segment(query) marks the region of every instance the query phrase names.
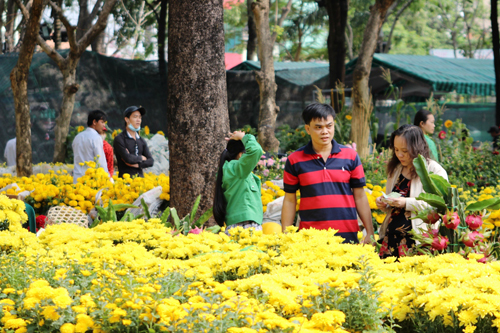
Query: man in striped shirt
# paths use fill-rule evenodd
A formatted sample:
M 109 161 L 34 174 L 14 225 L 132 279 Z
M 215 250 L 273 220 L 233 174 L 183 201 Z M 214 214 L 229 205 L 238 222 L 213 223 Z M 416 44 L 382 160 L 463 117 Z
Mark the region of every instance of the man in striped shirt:
M 314 103 L 307 106 L 302 114 L 305 124 L 305 129 L 311 138 L 310 142 L 290 155 L 286 163 L 284 175 L 284 188 L 285 194 L 281 219 L 283 230 L 293 224 L 296 211 L 296 191 L 300 190 L 301 199 L 299 213 L 301 220 L 299 229 L 315 228 L 320 229 L 338 229 L 337 235 L 343 237 L 346 243 L 358 243 L 357 233 L 359 229 L 357 218 L 358 213 L 365 228 L 367 236 L 362 243 L 369 244 L 374 232 L 369 204 L 364 190 L 365 182 L 364 171 L 357 153 L 352 149 L 339 144 L 333 139 L 334 133 L 334 122 L 335 112 L 330 105 Z

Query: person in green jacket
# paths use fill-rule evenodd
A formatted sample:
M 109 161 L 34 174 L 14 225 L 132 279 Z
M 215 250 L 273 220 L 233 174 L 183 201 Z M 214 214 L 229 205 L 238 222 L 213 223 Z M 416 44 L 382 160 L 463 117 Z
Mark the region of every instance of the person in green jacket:
M 431 155 L 430 157 L 439 163 L 439 156 L 436 144 L 432 139 L 431 136 L 434 132 L 435 126 L 435 118 L 433 114 L 429 111 L 425 109 L 420 109 L 416 114 L 414 120 L 414 125 L 420 127 L 424 134 L 425 139 L 429 147 Z
M 241 131 L 236 131 L 229 134 L 227 147 L 221 154 L 215 189 L 215 193 L 213 207 L 214 217 L 220 227 L 226 225 L 226 231 L 234 227 L 253 228 L 257 230 L 262 230 L 263 208 L 261 198 L 261 183 L 259 178 L 255 175 L 252 172 L 261 158 L 263 152 L 261 147 L 257 142 L 254 136 Z

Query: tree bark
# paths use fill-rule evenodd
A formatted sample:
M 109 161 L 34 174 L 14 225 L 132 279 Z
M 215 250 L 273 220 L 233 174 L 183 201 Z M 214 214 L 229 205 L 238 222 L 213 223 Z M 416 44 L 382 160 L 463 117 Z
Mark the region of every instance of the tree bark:
M 247 4 L 248 26 L 248 30 L 247 53 L 247 60 L 254 60 L 254 61 L 258 60 L 257 49 L 257 36 L 256 25 L 254 15 L 252 9 L 252 4 L 253 0 L 247 0 Z
M 351 140 L 357 144 L 359 157 L 366 157 L 369 152 L 368 142 L 369 140 L 369 119 L 373 108 L 370 96 L 369 79 L 373 57 L 377 44 L 379 33 L 384 20 L 385 15 L 388 9 L 395 0 L 376 0 L 375 4 L 371 7 L 370 14 L 364 33 L 359 55 L 353 74 L 353 112 L 351 135 Z
M 106 0 L 101 10 L 102 0 L 97 0 L 92 12 L 88 15 L 80 16 L 78 26 L 72 26 L 64 14 L 61 7 L 57 6 L 55 2 L 49 0 L 50 6 L 54 9 L 64 25 L 67 31 L 70 50 L 65 59 L 47 44 L 39 34 L 37 37 L 37 42 L 45 53 L 56 63 L 63 75 L 63 98 L 60 113 L 56 120 L 55 135 L 56 139 L 53 162 L 63 162 L 66 154 L 66 140 L 72 113 L 74 108 L 75 95 L 78 90 L 79 86 L 76 82 L 76 68 L 83 53 L 86 49 L 97 36 L 104 31 L 107 24 L 108 16 L 118 0 Z M 16 0 L 17 4 L 20 8 L 25 18 L 29 17 L 29 13 L 20 0 Z M 100 13 L 96 23 L 88 27 L 85 18 L 90 22 Z M 82 0 L 80 7 L 85 10 L 82 4 L 87 2 L 87 0 Z M 83 34 L 77 32 L 85 30 Z M 77 34 L 80 38 L 76 38 Z
M 8 0 L 7 5 L 7 14 L 5 38 L 6 48 L 5 53 L 9 53 L 13 52 L 14 48 L 14 27 L 16 12 L 15 0 Z
M 3 28 L 4 24 L 3 17 L 3 13 L 5 9 L 5 0 L 0 0 L 0 13 L 2 13 L 2 15 L 0 15 L 0 31 Z M 3 41 L 0 37 L 0 42 L 2 42 L 0 46 L 0 50 L 0 54 L 3 54 L 3 47 L 1 47 L 2 44 L 3 46 Z
M 66 62 L 65 67 L 62 71 L 63 77 L 63 99 L 61 105 L 61 110 L 59 115 L 56 119 L 56 125 L 54 133 L 55 135 L 54 162 L 62 162 L 65 160 L 66 148 L 66 140 L 69 130 L 71 118 L 73 112 L 76 92 L 79 90 L 79 86 L 76 82 L 76 70 L 80 57 L 76 58 L 68 58 Z
M 346 44 L 345 35 L 348 13 L 348 0 L 326 0 L 326 8 L 328 13 L 329 19 L 328 51 L 330 67 L 330 87 L 334 89 L 339 81 L 343 83 L 345 80 L 345 72 Z
M 59 50 L 61 47 L 62 39 L 61 35 L 62 31 L 62 23 L 57 13 L 53 8 L 52 11 L 52 15 L 54 22 L 54 30 L 53 34 L 54 48 L 55 50 Z M 57 0 L 57 4 L 60 8 L 62 5 L 62 0 Z
M 91 46 L 92 51 L 96 52 L 100 54 L 106 54 L 105 34 L 102 32 L 92 41 Z
M 168 34 L 168 108 L 167 116 L 169 135 L 171 194 L 171 206 L 176 208 L 181 216 L 188 214 L 197 196 L 201 194 L 201 201 L 197 216 L 212 206 L 213 200 L 214 184 L 219 158 L 226 145 L 224 138 L 229 129 L 229 120 L 227 106 L 227 92 L 224 56 L 223 0 L 188 1 L 184 0 L 170 0 L 168 13 L 169 17 Z
M 27 23 L 23 42 L 20 51 L 17 63 L 10 75 L 11 84 L 14 97 L 16 126 L 16 165 L 17 177 L 30 176 L 32 173 L 32 154 L 31 135 L 30 108 L 28 100 L 28 80 L 29 70 L 36 44 L 36 40 L 39 33 L 39 27 L 43 6 L 43 0 L 34 0 L 30 12 L 30 19 L 26 19 Z
M 497 83 L 495 87 L 496 97 L 496 106 L 495 121 L 496 125 L 500 125 L 500 37 L 498 19 L 498 4 L 497 0 L 491 0 L 491 16 L 492 36 L 492 40 L 494 59 L 495 78 Z
M 168 0 L 161 0 L 160 11 L 158 25 L 158 50 L 159 66 L 160 80 L 162 87 L 167 88 L 167 68 L 165 47 L 166 35 L 166 31 L 168 8 Z
M 277 35 L 275 31 L 271 36 L 269 22 L 270 0 L 255 0 L 252 4 L 252 10 L 256 21 L 259 61 L 260 59 L 261 69 L 255 73 L 260 92 L 259 124 L 258 133 L 258 140 L 264 150 L 271 152 L 278 152 L 280 142 L 275 138 L 275 128 L 276 120 L 279 108 L 276 104 L 276 94 L 277 86 L 275 82 L 275 76 L 273 54 L 272 54 Z M 277 25 L 281 27 L 291 7 L 292 0 L 289 0 L 287 5 L 283 8 L 281 16 Z

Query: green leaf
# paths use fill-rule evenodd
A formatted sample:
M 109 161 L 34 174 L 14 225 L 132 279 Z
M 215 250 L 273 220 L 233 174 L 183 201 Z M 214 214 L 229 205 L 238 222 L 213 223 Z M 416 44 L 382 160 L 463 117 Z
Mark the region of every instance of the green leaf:
M 112 206 L 115 211 L 119 211 L 130 208 L 138 208 L 140 207 L 130 204 L 117 204 Z
M 431 179 L 428 172 L 426 162 L 423 156 L 419 155 L 418 157 L 414 159 L 413 164 L 417 173 L 420 178 L 424 191 L 431 194 L 440 195 L 440 193 L 437 188 L 436 186 Z
M 441 176 L 440 176 L 436 174 L 430 174 L 430 177 L 433 182 L 443 198 L 445 202 L 447 201 L 448 193 L 448 188 L 451 187 L 451 186 L 447 180 Z
M 190 216 L 189 223 L 191 223 L 193 222 L 197 211 L 200 203 L 201 197 L 201 195 L 199 195 L 196 199 L 191 212 Z
M 114 221 L 112 216 L 113 216 L 114 211 L 113 208 L 113 203 L 111 199 L 110 199 L 108 203 L 108 207 L 107 211 L 106 222 L 109 221 L 113 220 Z
M 100 206 L 95 206 L 96 209 L 98 213 L 99 218 L 102 220 L 105 220 L 103 219 L 107 218 L 107 210 Z M 106 220 L 105 222 L 107 222 Z
M 178 216 L 177 212 L 175 208 L 170 208 L 171 214 L 174 221 L 175 227 L 178 230 L 180 230 L 180 220 Z
M 205 229 L 205 230 L 216 234 L 220 232 L 221 228 L 220 226 L 216 225 L 213 226 Z
M 429 193 L 422 193 L 415 199 L 424 201 L 430 205 L 436 208 L 441 212 L 445 212 L 447 207 L 445 202 L 443 198 L 441 196 Z
M 162 224 L 166 224 L 167 220 L 170 215 L 170 210 L 168 207 L 163 213 L 160 219 L 162 223 Z
M 212 216 L 213 216 L 213 208 L 210 208 L 204 213 L 200 217 L 194 224 L 195 226 L 200 227 Z
M 481 211 L 485 209 L 492 208 L 497 208 L 494 206 L 500 205 L 500 198 L 493 198 L 485 200 L 476 202 L 469 205 L 466 208 L 467 211 Z
M 141 198 L 141 204 L 145 215 L 147 219 L 150 219 L 151 217 L 149 210 L 149 208 L 144 199 L 145 198 Z

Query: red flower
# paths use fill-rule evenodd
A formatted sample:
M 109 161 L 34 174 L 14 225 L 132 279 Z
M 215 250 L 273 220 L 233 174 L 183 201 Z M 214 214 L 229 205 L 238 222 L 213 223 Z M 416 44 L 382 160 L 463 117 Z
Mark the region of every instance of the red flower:
M 466 184 L 471 187 L 475 186 L 475 184 L 471 182 L 467 182 Z
M 439 139 L 445 139 L 446 137 L 446 132 L 444 131 L 440 131 L 438 135 Z
M 491 152 L 495 155 L 499 155 L 499 152 L 495 150 L 496 151 Z
M 43 215 L 39 215 L 36 219 L 36 225 L 37 229 L 39 229 L 44 228 L 46 223 L 47 217 Z

